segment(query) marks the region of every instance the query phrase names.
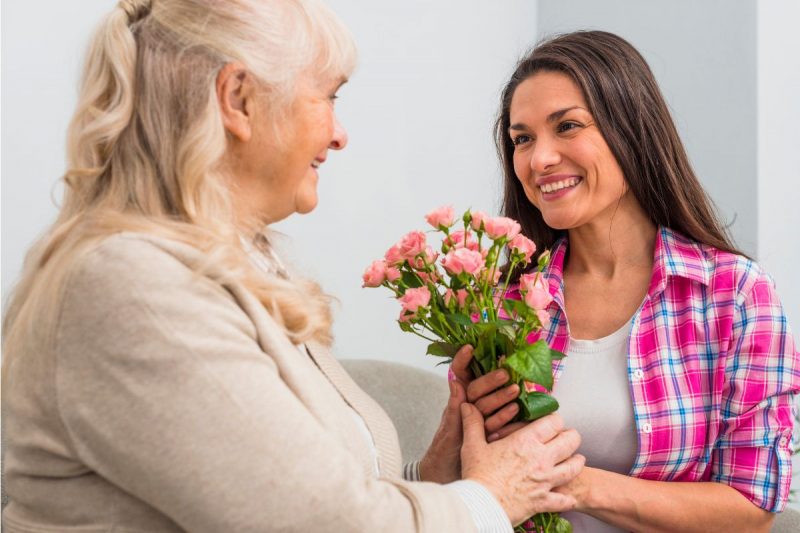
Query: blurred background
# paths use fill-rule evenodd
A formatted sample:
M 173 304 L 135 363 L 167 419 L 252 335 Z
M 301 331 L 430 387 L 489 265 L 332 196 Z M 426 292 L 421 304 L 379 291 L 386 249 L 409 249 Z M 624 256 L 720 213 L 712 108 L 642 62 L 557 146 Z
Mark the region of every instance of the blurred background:
M 341 92 L 336 109 L 351 138 L 346 151 L 332 154 L 320 172 L 320 206 L 311 216 L 294 217 L 278 225 L 283 251 L 295 269 L 320 281 L 326 290 L 337 297 L 336 350 L 339 357 L 387 359 L 434 370 L 436 360 L 424 355 L 424 341 L 401 332 L 394 323 L 400 309 L 384 290 L 361 290 L 361 271 L 409 229 L 426 229 L 423 214 L 447 202 L 462 211 L 469 207 L 496 213 L 499 207 L 500 175 L 491 134 L 501 89 L 520 55 L 539 40 L 555 33 L 581 29 L 600 29 L 615 32 L 632 42 L 648 60 L 662 88 L 695 168 L 740 247 L 759 261 L 774 278 L 797 340 L 800 329 L 800 285 L 796 273 L 800 258 L 800 132 L 800 35 L 794 26 L 800 18 L 800 3 L 793 0 L 507 0 L 496 2 L 473 0 L 328 0 L 354 34 L 360 50 L 359 68 Z M 58 181 L 64 169 L 65 129 L 75 103 L 80 64 L 90 31 L 115 4 L 113 0 L 47 1 L 2 0 L 2 295 L 4 303 L 18 276 L 26 249 L 54 218 L 62 191 Z

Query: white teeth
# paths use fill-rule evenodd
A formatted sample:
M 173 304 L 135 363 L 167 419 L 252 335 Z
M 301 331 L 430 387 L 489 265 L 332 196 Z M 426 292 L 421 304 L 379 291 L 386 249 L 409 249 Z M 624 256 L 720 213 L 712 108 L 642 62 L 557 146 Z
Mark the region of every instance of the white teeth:
M 540 188 L 543 192 L 548 193 L 555 192 L 559 190 L 577 185 L 580 180 L 580 178 L 573 177 L 568 179 L 557 182 L 545 184 L 540 186 Z
M 311 163 L 311 166 L 314 168 L 319 168 L 320 163 L 316 161 L 315 161 Z

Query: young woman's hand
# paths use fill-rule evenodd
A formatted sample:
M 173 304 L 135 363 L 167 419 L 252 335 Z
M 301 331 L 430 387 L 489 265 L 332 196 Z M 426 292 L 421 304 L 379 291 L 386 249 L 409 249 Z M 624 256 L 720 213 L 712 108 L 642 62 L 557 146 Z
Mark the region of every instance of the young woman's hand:
M 446 483 L 461 479 L 462 419 L 459 406 L 466 401 L 474 403 L 485 417 L 485 431 L 491 441 L 496 440 L 513 432 L 524 424 L 520 423 L 508 424 L 518 412 L 518 406 L 514 401 L 519 393 L 518 385 L 514 384 L 506 386 L 510 375 L 504 370 L 497 370 L 475 380 L 469 367 L 473 354 L 473 348 L 467 344 L 459 350 L 451 363 L 449 377 L 450 395 L 438 429 L 429 448 L 420 463 L 420 476 L 422 480 Z

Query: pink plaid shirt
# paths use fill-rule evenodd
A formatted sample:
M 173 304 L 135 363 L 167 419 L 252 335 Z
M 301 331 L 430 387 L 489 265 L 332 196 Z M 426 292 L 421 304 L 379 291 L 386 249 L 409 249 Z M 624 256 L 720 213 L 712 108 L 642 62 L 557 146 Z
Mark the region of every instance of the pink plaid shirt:
M 668 481 L 716 481 L 732 486 L 759 507 L 776 513 L 786 506 L 791 480 L 791 439 L 793 427 L 793 397 L 800 389 L 800 359 L 771 279 L 755 263 L 743 257 L 698 244 L 666 228 L 659 229 L 652 278 L 643 305 L 633 317 L 628 347 L 628 373 L 639 447 L 630 475 L 644 479 Z M 550 265 L 545 273 L 554 300 L 548 310 L 551 316 L 550 328 L 531 337 L 532 343 L 542 335 L 552 348 L 567 353 L 569 333 L 563 298 L 563 266 L 568 240 L 562 239 L 555 244 Z M 555 386 L 569 359 L 554 362 Z M 592 384 L 602 396 L 602 384 Z

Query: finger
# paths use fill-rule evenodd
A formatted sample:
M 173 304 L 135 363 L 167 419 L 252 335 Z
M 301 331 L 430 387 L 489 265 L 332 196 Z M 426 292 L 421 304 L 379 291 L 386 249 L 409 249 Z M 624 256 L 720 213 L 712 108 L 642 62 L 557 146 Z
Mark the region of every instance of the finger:
M 489 373 L 470 382 L 467 388 L 467 400 L 473 403 L 477 400 L 485 396 L 508 382 L 509 376 L 507 371 L 501 369 Z
M 511 421 L 516 416 L 519 411 L 519 407 L 517 403 L 511 403 L 502 408 L 490 417 L 485 420 L 485 431 L 490 435 L 498 431 Z
M 501 439 L 515 432 L 529 424 L 528 422 L 516 422 L 504 426 L 495 432 L 490 434 L 487 438 L 487 442 L 493 442 Z
M 554 467 L 552 471 L 551 483 L 553 487 L 558 487 L 570 482 L 579 474 L 585 465 L 585 457 L 577 453 Z
M 448 402 L 442 416 L 442 423 L 450 427 L 460 427 L 461 421 L 460 405 L 466 401 L 466 394 L 463 385 L 456 381 L 449 381 L 450 396 L 448 398 Z
M 512 384 L 495 392 L 481 398 L 476 401 L 472 402 L 486 418 L 487 417 L 509 403 L 514 401 L 519 396 L 519 386 L 516 384 Z
M 469 448 L 477 445 L 486 444 L 484 425 L 484 420 L 481 414 L 472 404 L 466 403 L 461 403 L 460 410 L 462 419 L 463 435 L 463 439 L 464 445 L 462 449 Z
M 555 465 L 567 459 L 575 453 L 579 447 L 581 442 L 581 438 L 578 432 L 572 428 L 561 432 L 560 434 L 545 445 L 546 452 L 553 461 Z
M 560 434 L 563 429 L 563 420 L 558 413 L 553 413 L 533 421 L 525 431 L 526 438 L 532 434 L 539 442 L 544 443 L 548 442 Z
M 577 501 L 574 496 L 551 491 L 545 495 L 541 504 L 541 512 L 564 512 L 569 511 L 575 508 L 577 504 Z
M 463 383 L 469 383 L 473 378 L 472 372 L 468 369 L 473 356 L 473 349 L 471 345 L 463 345 L 456 353 L 450 365 L 451 370 L 458 380 L 459 380 Z

